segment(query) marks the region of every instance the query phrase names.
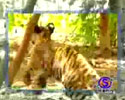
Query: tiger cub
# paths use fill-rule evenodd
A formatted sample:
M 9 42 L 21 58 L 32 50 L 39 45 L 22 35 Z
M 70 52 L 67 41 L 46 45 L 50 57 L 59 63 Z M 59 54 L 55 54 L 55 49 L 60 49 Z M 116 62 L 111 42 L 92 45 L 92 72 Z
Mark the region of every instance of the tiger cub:
M 33 44 L 29 54 L 30 55 L 30 59 L 27 64 L 26 68 L 27 68 L 23 77 L 24 77 L 24 82 L 28 85 L 29 85 L 28 89 L 35 89 L 40 88 L 46 85 L 46 80 L 50 72 L 49 70 L 51 65 L 51 63 L 53 56 L 52 57 L 53 53 L 52 50 L 50 45 L 51 45 L 50 35 L 53 33 L 54 27 L 52 23 L 50 23 L 46 26 L 48 27 L 41 27 L 35 26 L 34 33 L 35 31 L 36 36 L 36 40 L 31 41 L 33 42 Z

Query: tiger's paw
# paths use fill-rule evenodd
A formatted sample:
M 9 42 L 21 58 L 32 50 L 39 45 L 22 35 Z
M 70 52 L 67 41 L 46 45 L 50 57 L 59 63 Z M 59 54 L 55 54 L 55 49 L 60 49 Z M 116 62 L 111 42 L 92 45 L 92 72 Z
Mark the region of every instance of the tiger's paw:
M 17 81 L 16 83 L 15 81 L 12 85 L 12 87 L 26 87 L 26 84 L 22 81 Z
M 28 86 L 27 89 L 32 90 L 39 90 L 43 88 L 39 85 L 32 84 Z

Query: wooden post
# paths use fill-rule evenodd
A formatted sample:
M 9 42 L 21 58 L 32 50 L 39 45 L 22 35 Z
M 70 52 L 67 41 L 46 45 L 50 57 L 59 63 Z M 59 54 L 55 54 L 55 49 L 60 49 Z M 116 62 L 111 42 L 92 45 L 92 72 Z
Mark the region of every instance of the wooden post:
M 40 14 L 34 14 L 28 23 L 27 26 L 25 33 L 24 38 L 21 45 L 18 50 L 16 56 L 11 64 L 10 63 L 9 70 L 9 81 L 11 85 L 12 83 L 14 78 L 19 69 L 22 62 L 25 56 L 25 54 L 27 51 L 27 49 L 29 45 L 29 43 L 31 39 L 32 33 L 34 32 L 34 28 L 38 21 L 40 16 Z
M 100 33 L 101 31 L 100 36 L 100 47 L 101 53 L 103 57 L 107 58 L 111 56 L 111 52 L 110 39 L 110 34 L 109 25 L 109 21 L 108 14 L 102 13 L 100 15 L 100 27 L 101 25 L 100 29 Z

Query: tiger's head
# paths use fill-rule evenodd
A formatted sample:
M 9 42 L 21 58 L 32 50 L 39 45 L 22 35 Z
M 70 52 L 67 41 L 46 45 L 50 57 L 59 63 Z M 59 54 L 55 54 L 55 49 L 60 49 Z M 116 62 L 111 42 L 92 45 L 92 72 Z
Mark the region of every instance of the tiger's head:
M 34 33 L 36 33 L 33 35 L 37 35 L 32 37 L 34 38 L 35 37 L 34 41 L 39 40 L 37 41 L 43 42 L 51 40 L 51 35 L 54 31 L 55 27 L 53 23 L 48 23 L 48 25 L 46 27 L 42 26 L 40 26 L 36 25 L 34 29 Z

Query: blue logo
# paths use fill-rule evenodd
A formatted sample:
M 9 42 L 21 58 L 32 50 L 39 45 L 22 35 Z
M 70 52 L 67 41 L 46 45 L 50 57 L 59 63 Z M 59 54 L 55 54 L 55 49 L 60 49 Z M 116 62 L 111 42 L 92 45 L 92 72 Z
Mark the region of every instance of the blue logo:
M 108 89 L 112 86 L 112 82 L 110 78 L 108 77 L 104 77 L 100 78 L 100 80 L 98 81 L 98 85 L 101 87 L 99 88 Z

